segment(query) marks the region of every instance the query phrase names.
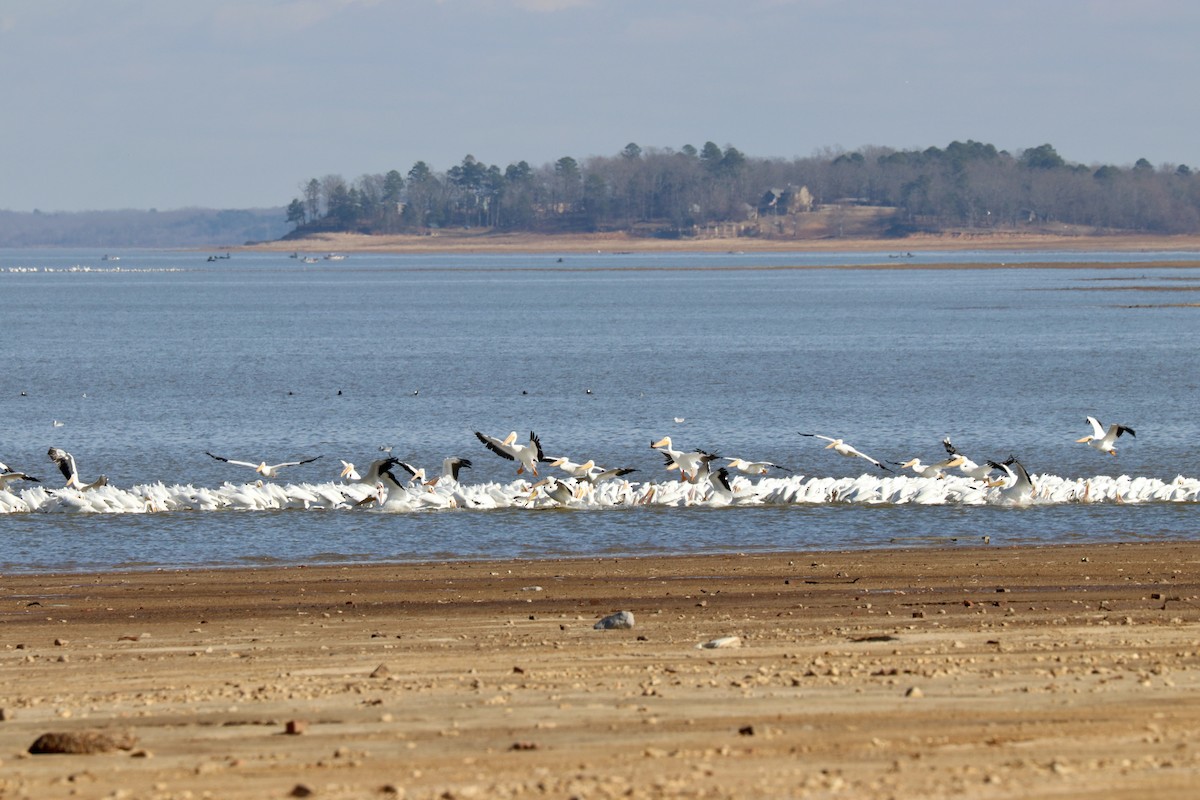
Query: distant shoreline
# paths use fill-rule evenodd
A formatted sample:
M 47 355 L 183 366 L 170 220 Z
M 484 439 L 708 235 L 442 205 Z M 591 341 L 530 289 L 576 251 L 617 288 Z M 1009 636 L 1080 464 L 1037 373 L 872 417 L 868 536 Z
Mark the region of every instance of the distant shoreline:
M 1019 250 L 1023 251 L 1054 250 L 1085 253 L 1104 251 L 1137 252 L 1197 251 L 1200 255 L 1200 235 L 1164 236 L 1125 234 L 1084 236 L 1029 233 L 975 233 L 915 235 L 901 239 L 766 239 L 754 238 L 654 239 L 615 234 L 582 234 L 562 235 L 477 233 L 460 231 L 425 235 L 320 234 L 305 239 L 263 242 L 230 249 L 245 251 L 319 253 L 565 253 L 626 252 L 649 253 L 810 252 L 879 252 L 885 254 L 902 254 L 913 251 Z

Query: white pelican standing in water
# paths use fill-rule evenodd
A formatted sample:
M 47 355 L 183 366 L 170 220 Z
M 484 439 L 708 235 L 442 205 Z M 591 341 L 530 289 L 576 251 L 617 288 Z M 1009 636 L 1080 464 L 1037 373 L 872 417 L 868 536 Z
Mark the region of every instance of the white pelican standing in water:
M 18 480 L 24 480 L 34 482 L 40 482 L 40 479 L 29 475 L 25 473 L 11 470 L 6 464 L 0 462 L 0 491 L 7 490 L 8 485 L 12 482 Z
M 701 450 L 685 452 L 673 449 L 673 443 L 669 435 L 656 442 L 652 442 L 650 447 L 663 453 L 666 458 L 666 470 L 679 469 L 683 480 L 695 482 L 702 466 L 706 465 L 720 456 Z
M 881 462 L 863 453 L 847 443 L 841 438 L 833 438 L 821 435 L 801 432 L 799 435 L 809 437 L 818 438 L 831 443 L 824 449 L 833 449 L 834 452 L 845 457 L 856 457 L 861 458 L 869 462 L 886 471 L 892 472 L 892 470 Z
M 272 465 L 268 465 L 263 461 L 257 464 L 238 460 L 233 460 L 213 454 L 205 450 L 205 454 L 216 460 L 226 463 L 248 467 L 267 478 L 272 478 L 277 477 L 279 471 L 285 467 L 296 466 L 312 462 L 322 457 L 318 456 L 312 458 L 291 462 L 285 462 Z
M 66 486 L 82 491 L 101 487 L 107 485 L 107 479 L 105 475 L 100 475 L 94 482 L 84 484 L 79 478 L 75 460 L 71 454 L 59 448 L 51 446 L 48 451 L 48 456 L 58 467 L 66 479 Z
M 538 476 L 537 463 L 546 460 L 542 450 L 540 440 L 534 432 L 530 431 L 529 444 L 523 445 L 516 443 L 517 434 L 514 430 L 503 441 L 476 431 L 475 435 L 488 449 L 506 459 L 516 461 L 518 465 L 517 474 L 523 474 L 527 469 L 534 476 Z
M 1093 427 L 1093 434 L 1076 440 L 1079 443 L 1085 443 L 1095 449 L 1113 456 L 1117 455 L 1114 445 L 1117 438 L 1126 433 L 1132 436 L 1136 435 L 1132 428 L 1116 424 L 1110 424 L 1106 431 L 1099 421 L 1093 416 L 1089 416 L 1085 419 Z

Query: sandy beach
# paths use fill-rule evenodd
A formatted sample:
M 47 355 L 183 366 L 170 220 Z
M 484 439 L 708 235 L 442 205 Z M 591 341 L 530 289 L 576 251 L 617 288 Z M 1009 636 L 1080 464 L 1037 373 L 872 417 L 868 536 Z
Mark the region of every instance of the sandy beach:
M 16 798 L 99 797 L 172 798 L 813 797 L 1129 798 L 1194 796 L 1200 762 L 1200 543 L 1169 543 L 1013 547 L 950 541 L 913 549 L 706 556 L 1 576 L 0 796 Z M 98 753 L 30 754 L 31 745 L 46 733 L 71 734 L 45 742 L 107 750 Z M 620 610 L 633 613 L 633 629 L 596 630 L 599 619 Z
M 827 237 L 813 238 L 762 238 L 754 237 L 665 239 L 631 236 L 621 233 L 556 235 L 490 233 L 485 231 L 441 231 L 434 235 L 405 235 L 321 234 L 298 240 L 266 242 L 235 249 L 279 252 L 324 253 L 444 253 L 495 252 L 530 253 L 661 252 L 858 252 L 903 253 L 916 250 L 933 251 L 973 250 L 1058 250 L 1084 253 L 1091 251 L 1151 252 L 1200 250 L 1200 235 L 1167 236 L 1131 234 L 1089 235 L 1010 231 L 925 234 L 885 239 Z M 904 266 L 901 261 L 890 266 Z

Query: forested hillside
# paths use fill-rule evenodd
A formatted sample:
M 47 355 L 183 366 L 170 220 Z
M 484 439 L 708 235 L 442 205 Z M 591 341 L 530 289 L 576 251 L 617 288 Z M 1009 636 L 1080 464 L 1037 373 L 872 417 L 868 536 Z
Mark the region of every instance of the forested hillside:
M 569 155 L 536 168 L 522 160 L 502 168 L 468 157 L 442 173 L 420 160 L 405 173 L 396 170 L 347 180 L 338 174 L 307 180 L 286 210 L 293 238 L 319 232 L 414 233 L 452 227 L 552 233 L 621 230 L 643 235 L 682 237 L 716 234 L 803 238 L 807 235 L 839 235 L 838 213 L 861 220 L 864 207 L 875 210 L 869 217 L 880 235 L 902 236 L 910 232 L 1076 226 L 1089 230 L 1172 234 L 1200 232 L 1200 179 L 1187 165 L 1152 165 L 1143 158 L 1128 166 L 1071 164 L 1048 144 L 1013 153 L 971 140 L 917 151 L 872 146 L 851 152 L 832 151 L 797 159 L 758 158 L 709 142 L 701 148 L 642 148 L 632 143 L 615 155 L 577 160 Z M 806 222 L 815 211 L 828 221 L 817 229 Z

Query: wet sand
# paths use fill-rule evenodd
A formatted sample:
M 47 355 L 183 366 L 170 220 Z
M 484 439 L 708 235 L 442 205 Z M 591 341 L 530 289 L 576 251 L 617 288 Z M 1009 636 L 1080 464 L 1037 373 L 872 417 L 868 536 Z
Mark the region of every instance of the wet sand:
M 1070 798 L 1192 797 L 1200 775 L 1200 544 L 1191 542 L 1015 547 L 943 541 L 919 549 L 738 555 L 0 576 L 0 797 L 263 798 L 723 797 Z M 116 750 L 100 754 L 30 755 L 25 751 L 45 732 L 115 735 Z M 597 619 L 622 609 L 634 613 L 632 630 L 595 630 Z M 697 648 L 721 637 L 736 637 L 740 647 Z

